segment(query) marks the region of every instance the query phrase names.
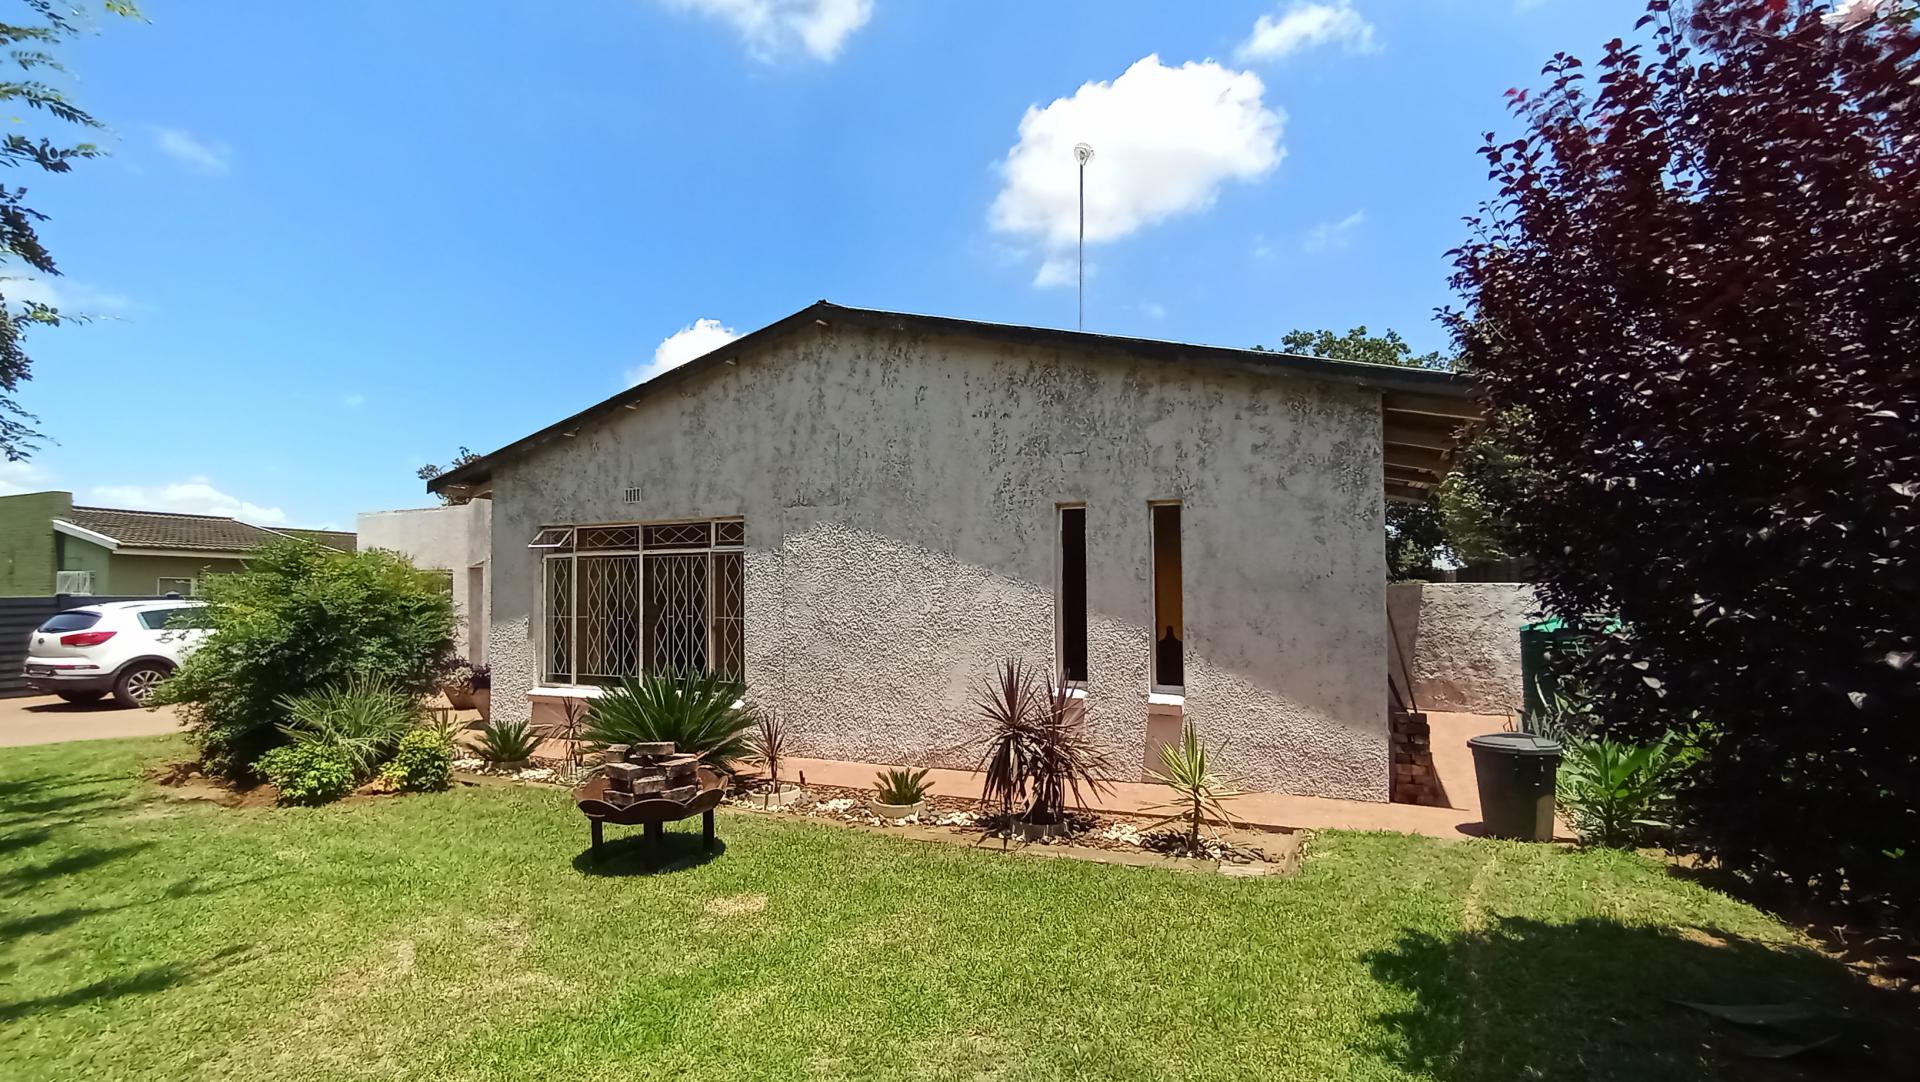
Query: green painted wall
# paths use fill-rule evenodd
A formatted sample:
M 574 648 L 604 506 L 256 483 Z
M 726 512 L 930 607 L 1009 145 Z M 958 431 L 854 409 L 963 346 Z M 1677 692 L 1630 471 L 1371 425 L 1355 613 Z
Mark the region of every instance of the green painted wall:
M 93 571 L 93 592 L 103 594 L 112 592 L 108 587 L 111 553 L 104 547 L 91 542 L 65 535 L 55 535 L 59 554 L 58 569 L 64 571 Z
M 0 595 L 9 596 L 47 595 L 53 593 L 58 556 L 51 520 L 70 513 L 72 494 L 60 490 L 0 497 Z
M 100 587 L 96 576 L 96 592 L 120 595 L 150 595 L 157 592 L 158 580 L 163 577 L 204 579 L 208 574 L 228 573 L 242 569 L 243 563 L 237 560 L 212 560 L 197 556 L 135 556 L 113 555 L 104 588 Z

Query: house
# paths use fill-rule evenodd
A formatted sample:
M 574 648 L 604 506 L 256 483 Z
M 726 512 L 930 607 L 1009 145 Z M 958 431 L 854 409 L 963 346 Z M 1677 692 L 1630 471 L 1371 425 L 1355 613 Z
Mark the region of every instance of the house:
M 358 515 L 357 532 L 361 548 L 390 550 L 407 556 L 416 567 L 446 573 L 458 623 L 456 637 L 469 661 L 484 663 L 487 657 L 487 596 L 490 585 L 489 565 L 491 557 L 491 500 L 473 500 L 439 507 L 368 512 Z
M 1450 374 L 1304 357 L 850 308 L 820 302 L 429 482 L 430 491 L 492 500 L 491 655 L 496 716 L 555 719 L 566 702 L 640 670 L 713 669 L 745 678 L 752 701 L 780 712 L 799 753 L 864 761 L 973 766 L 980 749 L 972 694 L 1000 658 L 1019 656 L 1078 686 L 1091 732 L 1122 775 L 1139 777 L 1190 718 L 1226 768 L 1261 789 L 1385 801 L 1391 785 L 1383 501 L 1423 499 L 1446 469 L 1457 429 L 1481 415 L 1468 384 Z
M 294 537 L 352 552 L 356 544 L 352 532 L 264 528 L 221 516 L 77 506 L 68 492 L 48 491 L 0 497 L 0 596 L 43 596 L 55 594 L 138 596 L 197 593 L 206 575 L 239 570 L 248 552 L 265 543 Z

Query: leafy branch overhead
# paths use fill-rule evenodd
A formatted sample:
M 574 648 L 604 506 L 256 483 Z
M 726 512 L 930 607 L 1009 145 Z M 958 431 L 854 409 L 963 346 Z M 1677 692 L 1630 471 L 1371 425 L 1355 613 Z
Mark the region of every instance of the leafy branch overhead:
M 38 231 L 48 217 L 31 206 L 26 186 L 0 185 L 0 453 L 11 462 L 28 457 L 44 436 L 33 427 L 36 418 L 16 398 L 20 385 L 32 377 L 32 363 L 23 341 L 33 329 L 83 321 L 85 317 L 25 296 L 20 282 L 61 273 Z M 61 125 L 90 131 L 104 127 L 99 120 L 69 99 L 56 81 L 67 72 L 52 50 L 86 30 L 76 9 L 46 0 L 20 0 L 29 20 L 0 22 L 0 44 L 7 47 L 4 61 L 19 71 L 14 79 L 0 79 L 0 102 L 18 112 L 37 113 Z M 57 175 L 69 172 L 76 161 L 99 156 L 103 151 L 93 142 L 65 142 L 49 136 L 10 132 L 0 142 L 0 165 L 15 169 L 32 168 Z M 102 6 L 108 14 L 137 18 L 138 8 L 124 0 L 112 0 Z

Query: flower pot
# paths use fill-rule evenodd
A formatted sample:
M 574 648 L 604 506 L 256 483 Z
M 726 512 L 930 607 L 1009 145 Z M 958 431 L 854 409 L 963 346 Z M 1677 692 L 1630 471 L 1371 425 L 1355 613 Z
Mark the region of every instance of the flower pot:
M 887 804 L 876 799 L 869 801 L 869 808 L 876 815 L 887 820 L 898 820 L 923 814 L 926 808 L 925 800 L 909 804 Z
M 475 692 L 470 689 L 458 689 L 443 687 L 441 690 L 450 707 L 457 710 L 467 710 L 475 708 Z
M 1067 837 L 1069 832 L 1067 823 L 1040 823 L 1022 819 L 1015 822 L 1014 831 L 1025 841 L 1034 842 Z
M 788 806 L 798 800 L 803 793 L 799 786 L 785 783 L 781 783 L 776 790 L 759 791 L 742 795 L 742 799 L 749 806 L 767 810 L 777 810 Z
M 490 689 L 479 689 L 472 692 L 469 697 L 471 708 L 476 709 L 482 721 L 490 721 L 490 706 L 491 694 Z

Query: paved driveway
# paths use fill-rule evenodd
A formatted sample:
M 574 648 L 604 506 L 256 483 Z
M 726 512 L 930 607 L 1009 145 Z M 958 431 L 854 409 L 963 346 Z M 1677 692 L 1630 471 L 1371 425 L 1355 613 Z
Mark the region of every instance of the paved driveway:
M 88 704 L 69 704 L 53 695 L 0 699 L 0 747 L 13 747 L 79 740 L 153 735 L 180 731 L 173 708 L 164 707 L 153 710 L 121 708 L 108 699 Z

